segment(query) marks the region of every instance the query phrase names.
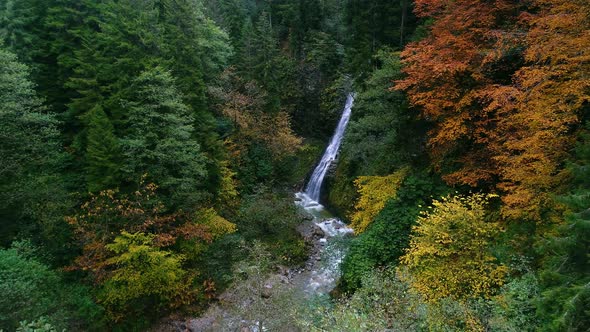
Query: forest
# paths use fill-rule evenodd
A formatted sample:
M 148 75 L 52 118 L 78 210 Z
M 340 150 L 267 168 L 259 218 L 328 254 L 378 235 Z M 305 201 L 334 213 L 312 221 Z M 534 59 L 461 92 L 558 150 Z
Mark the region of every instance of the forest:
M 590 331 L 590 1 L 584 0 L 0 0 L 0 332 L 126 331 Z M 296 279 L 328 259 L 319 255 L 318 220 L 342 220 L 353 234 L 335 238 L 330 244 L 340 248 L 333 290 L 301 295 Z M 337 158 L 329 168 L 320 195 L 328 217 L 311 216 L 295 203 L 337 128 L 348 95 L 355 99 Z M 218 320 L 204 324 L 217 311 Z

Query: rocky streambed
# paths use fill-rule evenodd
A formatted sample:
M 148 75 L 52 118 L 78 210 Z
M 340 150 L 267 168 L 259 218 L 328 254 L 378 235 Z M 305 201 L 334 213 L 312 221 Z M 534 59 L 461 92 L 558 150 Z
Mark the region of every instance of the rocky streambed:
M 168 319 L 152 331 L 238 331 L 242 332 L 273 331 L 278 329 L 272 327 L 280 327 L 279 331 L 299 331 L 292 323 L 292 319 L 282 321 L 278 314 L 287 310 L 296 302 L 300 303 L 320 295 L 325 295 L 334 289 L 340 274 L 339 266 L 345 254 L 347 239 L 352 232 L 342 221 L 329 215 L 320 204 L 305 207 L 305 200 L 299 199 L 295 202 L 309 213 L 305 221 L 299 226 L 298 230 L 310 248 L 309 258 L 303 266 L 291 268 L 281 267 L 274 273 L 266 276 L 258 282 L 240 284 L 239 281 L 218 297 L 218 302 L 210 307 L 204 314 L 197 318 L 181 319 Z M 267 319 L 272 321 L 259 322 Z

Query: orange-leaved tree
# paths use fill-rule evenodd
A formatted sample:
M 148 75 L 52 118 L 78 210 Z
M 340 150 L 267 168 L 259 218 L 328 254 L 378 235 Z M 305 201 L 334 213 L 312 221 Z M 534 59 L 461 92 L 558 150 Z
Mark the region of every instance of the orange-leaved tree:
M 524 54 L 525 65 L 513 76 L 513 88 L 509 94 L 493 100 L 497 107 L 503 109 L 506 116 L 498 120 L 498 144 L 495 148 L 495 159 L 501 170 L 501 181 L 498 186 L 504 193 L 503 198 L 504 203 L 503 214 L 508 217 L 526 217 L 539 220 L 543 208 L 551 199 L 551 193 L 564 182 L 565 174 L 563 163 L 574 142 L 579 117 L 584 109 L 588 109 L 590 100 L 590 2 L 583 0 L 536 0 L 531 14 L 525 13 L 521 15 L 523 25 L 528 29 L 523 43 L 526 47 Z
M 178 212 L 169 212 L 158 198 L 156 185 L 142 183 L 137 191 L 129 194 L 123 194 L 110 189 L 91 196 L 89 200 L 81 206 L 80 212 L 65 219 L 72 227 L 75 237 L 82 249 L 82 253 L 70 268 L 83 270 L 89 272 L 96 283 L 101 284 L 112 275 L 107 263 L 112 255 L 107 248 L 123 231 L 132 234 L 145 234 L 150 237 L 150 243 L 154 246 L 160 248 L 168 248 L 190 241 L 194 246 L 210 243 L 221 235 L 234 232 L 236 228 L 234 224 L 217 215 L 214 209 L 208 208 L 201 209 L 194 213 Z M 190 253 L 180 252 L 185 255 Z
M 430 17 L 434 19 L 429 35 L 423 40 L 409 44 L 402 54 L 405 78 L 397 82 L 396 88 L 407 91 L 410 102 L 421 109 L 423 117 L 433 122 L 434 127 L 429 134 L 429 148 L 436 167 L 445 172 L 445 180 L 453 185 L 459 183 L 474 186 L 488 184 L 494 182 L 498 173 L 496 162 L 486 147 L 490 138 L 490 131 L 494 131 L 496 116 L 486 107 L 486 100 L 481 100 L 487 91 L 493 90 L 500 84 L 507 82 L 506 78 L 514 68 L 501 62 L 510 52 L 498 51 L 498 44 L 504 43 L 509 44 L 507 39 L 512 39 L 512 33 L 503 28 L 512 25 L 516 19 L 514 2 L 506 0 L 485 1 L 469 0 L 446 1 L 438 0 L 416 0 L 416 14 L 422 17 Z
M 411 103 L 421 109 L 423 117 L 433 122 L 434 128 L 429 134 L 429 148 L 435 164 L 448 183 L 490 188 L 502 194 L 504 216 L 508 218 L 524 218 L 539 220 L 545 207 L 551 202 L 550 195 L 564 179 L 563 162 L 572 144 L 579 114 L 588 104 L 590 38 L 588 13 L 590 8 L 587 1 L 556 1 L 538 0 L 527 3 L 501 0 L 487 1 L 460 0 L 456 1 L 417 0 L 417 14 L 434 18 L 428 38 L 410 45 L 402 55 L 407 77 L 397 83 L 396 88 L 407 91 Z
M 265 112 L 264 107 L 266 100 L 267 93 L 256 81 L 245 81 L 234 72 L 233 68 L 229 68 L 220 77 L 219 86 L 210 88 L 211 95 L 217 99 L 217 107 L 224 116 L 233 123 L 238 131 L 231 137 L 240 147 L 256 142 L 265 144 L 272 154 L 274 158 L 278 159 L 296 152 L 301 148 L 302 140 L 291 129 L 290 117 L 286 111 L 273 112 Z

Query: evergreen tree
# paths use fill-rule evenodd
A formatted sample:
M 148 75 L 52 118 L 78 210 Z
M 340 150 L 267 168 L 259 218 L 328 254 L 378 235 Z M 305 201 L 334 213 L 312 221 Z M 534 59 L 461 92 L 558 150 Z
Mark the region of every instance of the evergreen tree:
M 11 249 L 0 249 L 0 291 L 3 295 L 0 299 L 0 326 L 13 331 L 21 323 L 26 320 L 31 321 L 43 318 L 60 330 L 97 331 L 104 329 L 102 314 L 102 308 L 94 303 L 87 287 L 69 284 L 58 271 L 51 270 L 50 267 L 40 261 L 38 248 L 32 247 L 29 241 L 14 242 Z M 16 331 L 59 331 L 56 329 L 16 329 Z
M 246 46 L 245 55 L 250 57 L 246 61 L 248 73 L 254 79 L 268 92 L 266 109 L 270 111 L 277 111 L 280 107 L 279 90 L 280 88 L 279 83 L 280 71 L 285 69 L 279 66 L 281 54 L 278 45 L 278 41 L 272 28 L 270 16 L 267 12 L 263 12 L 259 18 L 253 30 L 248 31 L 252 34 L 250 37 L 250 41 Z
M 347 68 L 350 73 L 357 74 L 362 79 L 370 72 L 374 65 L 372 55 L 383 46 L 398 47 L 400 50 L 409 39 L 415 27 L 416 20 L 412 13 L 412 9 L 407 0 L 394 1 L 388 0 L 348 0 L 344 10 L 344 23 L 347 28 L 346 40 L 347 52 Z
M 209 106 L 206 93 L 208 85 L 216 81 L 218 77 L 228 64 L 233 52 L 228 35 L 223 31 L 210 19 L 204 15 L 202 6 L 199 1 L 191 0 L 173 1 L 163 12 L 162 25 L 164 33 L 163 56 L 163 61 L 159 63 L 170 69 L 173 76 L 186 104 L 190 107 L 194 118 L 194 135 L 204 152 L 210 159 L 207 164 L 209 177 L 206 181 L 211 192 L 215 192 L 220 176 L 219 161 L 225 158 L 223 144 L 217 133 L 217 121 Z
M 63 182 L 58 173 L 59 168 L 64 161 L 59 141 L 58 123 L 53 114 L 47 112 L 34 90 L 35 86 L 29 79 L 28 67 L 18 62 L 15 54 L 0 49 L 0 219 L 0 240 L 5 243 L 18 232 L 27 230 L 31 231 L 37 228 L 40 222 L 45 222 L 56 217 L 56 212 L 64 201 Z
M 586 331 L 590 323 L 590 271 L 590 133 L 590 125 L 582 133 L 580 142 L 575 150 L 575 161 L 571 163 L 570 168 L 574 176 L 573 191 L 562 199 L 568 207 L 564 223 L 558 227 L 556 234 L 543 240 L 539 249 L 539 253 L 545 256 L 544 263 L 540 273 L 540 279 L 542 288 L 541 296 L 538 300 L 538 314 L 543 326 L 542 331 Z
M 126 104 L 128 130 L 121 142 L 122 150 L 126 160 L 123 169 L 128 181 L 137 181 L 142 175 L 147 173 L 151 181 L 157 182 L 170 198 L 172 205 L 192 208 L 203 198 L 201 189 L 207 173 L 205 166 L 206 159 L 194 137 L 194 119 L 188 106 L 184 103 L 181 95 L 175 85 L 175 81 L 169 72 L 160 67 L 145 70 L 133 83 L 134 95 Z
M 204 3 L 207 13 L 212 18 L 228 33 L 233 45 L 238 45 L 242 39 L 244 22 L 248 20 L 251 14 L 250 11 L 250 7 L 248 1 L 240 0 L 205 0 Z
M 119 167 L 118 158 L 119 150 L 118 141 L 114 134 L 114 127 L 100 105 L 96 105 L 86 116 L 87 128 L 86 161 L 86 178 L 88 191 L 95 192 L 116 187 L 119 183 Z
M 17 55 L 20 62 L 27 64 L 30 67 L 34 67 L 33 59 L 39 40 L 35 33 L 35 28 L 38 28 L 38 22 L 42 15 L 45 5 L 37 0 L 0 0 L 0 44 L 3 43 L 6 48 Z
M 75 112 L 78 110 L 67 106 L 73 98 L 79 98 L 76 88 L 68 83 L 71 77 L 75 76 L 80 62 L 85 60 L 77 53 L 96 42 L 94 35 L 100 29 L 99 24 L 101 15 L 100 8 L 103 1 L 87 0 L 53 0 L 47 2 L 47 8 L 40 22 L 41 28 L 34 33 L 40 41 L 37 47 L 40 51 L 36 60 L 39 64 L 39 71 L 36 75 L 36 82 L 39 86 L 40 94 L 47 99 L 48 104 L 64 121 L 66 137 L 73 140 L 74 134 L 80 130 L 79 116 L 85 112 Z

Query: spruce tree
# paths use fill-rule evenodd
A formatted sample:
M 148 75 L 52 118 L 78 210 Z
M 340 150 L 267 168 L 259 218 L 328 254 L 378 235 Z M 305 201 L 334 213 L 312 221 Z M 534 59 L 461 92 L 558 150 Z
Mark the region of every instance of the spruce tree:
M 581 133 L 580 141 L 575 150 L 574 160 L 570 164 L 570 169 L 573 175 L 572 190 L 570 194 L 561 198 L 568 208 L 565 216 L 564 223 L 558 226 L 554 233 L 541 241 L 538 248 L 540 254 L 544 256 L 543 265 L 540 271 L 541 295 L 537 302 L 538 308 L 537 312 L 542 324 L 541 331 L 587 331 L 590 321 L 590 255 L 590 123 Z
M 119 150 L 118 141 L 114 134 L 114 127 L 100 105 L 96 105 L 85 117 L 87 125 L 86 146 L 86 179 L 88 191 L 94 192 L 115 187 L 119 184 L 119 166 L 118 162 Z
M 48 112 L 34 90 L 35 86 L 29 79 L 28 67 L 18 62 L 15 54 L 0 49 L 0 220 L 0 241 L 5 243 L 18 232 L 36 232 L 40 223 L 56 218 L 57 211 L 65 201 L 63 181 L 59 174 L 59 168 L 64 161 L 59 140 L 58 124 L 54 115 Z
M 0 0 L 0 44 L 3 43 L 6 48 L 17 55 L 20 62 L 32 67 L 34 63 L 32 62 L 33 55 L 37 52 L 36 47 L 39 41 L 35 31 L 38 26 L 40 17 L 45 6 L 37 0 Z
M 128 114 L 128 132 L 121 141 L 122 149 L 125 159 L 124 173 L 128 181 L 136 181 L 146 174 L 149 180 L 157 183 L 169 198 L 170 203 L 176 207 L 193 208 L 203 197 L 201 191 L 206 174 L 206 159 L 201 151 L 200 146 L 194 138 L 194 119 L 188 106 L 183 102 L 183 98 L 176 87 L 175 82 L 170 72 L 160 67 L 155 67 L 144 71 L 134 82 L 132 87 L 134 91 L 132 99 L 126 102 L 126 110 Z

